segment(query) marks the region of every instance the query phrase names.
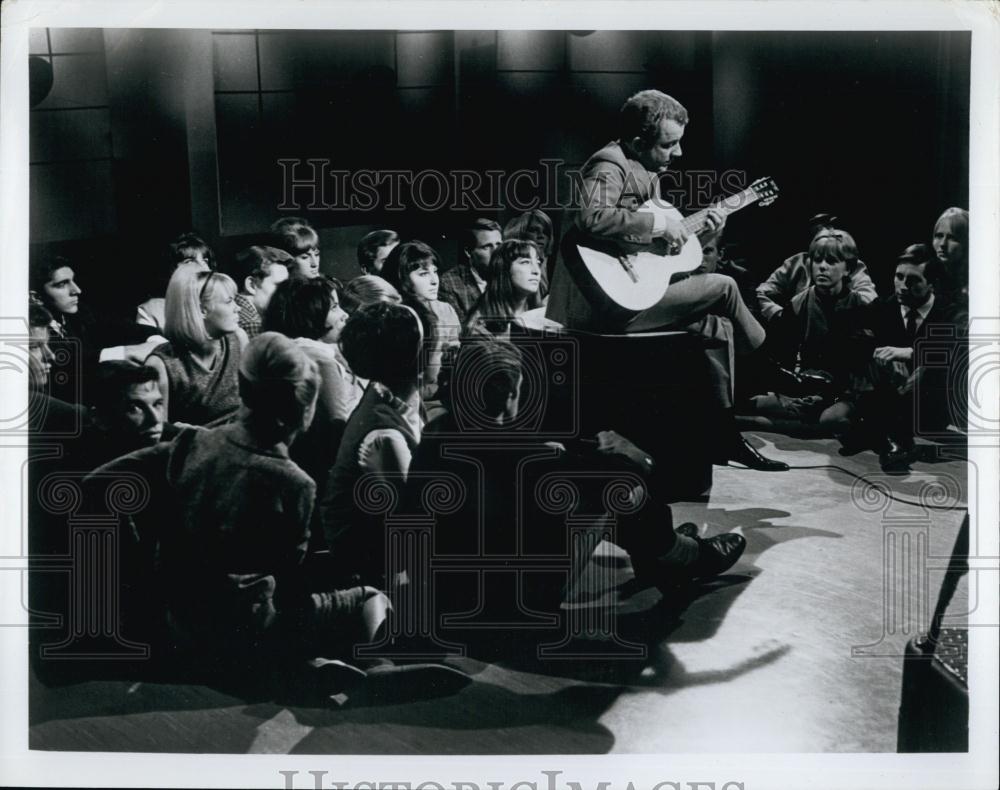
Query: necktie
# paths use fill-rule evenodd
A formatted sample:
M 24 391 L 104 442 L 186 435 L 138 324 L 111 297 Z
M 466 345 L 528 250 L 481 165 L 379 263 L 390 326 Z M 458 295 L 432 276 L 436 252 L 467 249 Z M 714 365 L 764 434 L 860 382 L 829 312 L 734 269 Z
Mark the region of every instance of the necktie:
M 906 315 L 905 326 L 907 336 L 911 344 L 914 342 L 917 331 L 917 319 L 919 314 L 916 309 L 910 308 Z

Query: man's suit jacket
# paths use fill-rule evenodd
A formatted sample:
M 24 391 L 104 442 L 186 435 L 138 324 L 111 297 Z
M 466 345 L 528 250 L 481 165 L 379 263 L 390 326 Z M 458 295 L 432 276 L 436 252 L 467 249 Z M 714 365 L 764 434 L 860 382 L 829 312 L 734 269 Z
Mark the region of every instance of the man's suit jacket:
M 659 196 L 659 174 L 649 172 L 636 160 L 629 157 L 618 142 L 612 142 L 597 152 L 584 164 L 575 220 L 575 227 L 594 238 L 647 246 L 652 242 L 653 214 L 635 211 L 650 198 Z M 606 330 L 583 294 L 576 285 L 566 267 L 566 256 L 562 255 L 556 265 L 547 305 L 546 317 L 573 329 Z
M 869 306 L 869 325 L 874 334 L 876 347 L 887 346 L 906 348 L 914 348 L 915 342 L 928 336 L 928 328 L 932 325 L 954 325 L 953 313 L 949 305 L 940 296 L 936 296 L 933 306 L 917 331 L 915 340 L 908 337 L 900 303 L 894 295 L 883 300 L 876 301 Z
M 439 299 L 451 305 L 455 310 L 462 324 L 464 324 L 468 316 L 482 295 L 469 264 L 461 263 L 443 273 L 439 280 Z
M 940 430 L 950 422 L 963 423 L 966 405 L 963 390 L 954 388 L 955 377 L 964 378 L 967 361 L 968 345 L 958 334 L 958 330 L 963 324 L 957 310 L 938 293 L 934 304 L 912 339 L 906 334 L 905 323 L 898 300 L 894 296 L 869 305 L 869 325 L 873 330 L 876 347 L 886 346 L 916 349 L 913 358 L 903 364 L 911 377 L 920 382 L 914 393 L 919 400 L 920 412 L 918 422 L 925 427 Z M 921 354 L 920 341 L 926 341 L 927 354 Z M 954 335 L 941 331 L 950 327 Z M 932 325 L 938 332 L 930 332 Z

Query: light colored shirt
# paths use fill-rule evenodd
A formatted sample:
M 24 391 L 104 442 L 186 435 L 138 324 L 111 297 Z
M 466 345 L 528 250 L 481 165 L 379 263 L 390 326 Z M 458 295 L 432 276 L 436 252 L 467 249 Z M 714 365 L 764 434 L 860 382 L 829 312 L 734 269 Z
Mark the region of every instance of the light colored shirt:
M 900 304 L 900 310 L 904 325 L 911 310 L 916 310 L 917 314 L 916 321 L 916 329 L 919 330 L 927 316 L 933 307 L 936 296 L 932 293 L 926 302 L 921 307 L 913 308 Z
M 484 293 L 486 289 L 487 281 L 481 277 L 474 267 L 470 265 L 469 270 L 476 285 L 481 293 Z
M 401 473 L 405 476 L 408 471 L 412 457 L 407 441 L 401 432 L 394 428 L 381 428 L 369 432 L 363 440 L 358 450 L 358 463 L 363 472 L 380 473 Z M 419 396 L 413 404 L 392 396 L 390 403 L 408 425 L 418 442 L 422 434 L 423 422 L 419 410 Z M 373 382 L 371 386 L 384 390 L 381 384 Z

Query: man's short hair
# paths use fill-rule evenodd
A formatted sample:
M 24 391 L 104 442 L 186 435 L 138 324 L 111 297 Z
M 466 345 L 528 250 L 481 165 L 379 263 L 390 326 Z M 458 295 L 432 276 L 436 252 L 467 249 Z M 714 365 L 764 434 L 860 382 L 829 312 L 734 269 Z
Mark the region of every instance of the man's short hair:
M 31 257 L 29 263 L 29 287 L 39 299 L 45 300 L 44 286 L 51 281 L 53 273 L 61 268 L 75 266 L 70 260 L 62 256 L 56 255 L 44 255 L 37 257 Z
M 358 263 L 363 272 L 369 273 L 373 267 L 378 250 L 383 247 L 400 241 L 400 237 L 394 230 L 374 230 L 362 237 L 357 247 L 357 257 Z
M 174 239 L 167 246 L 166 254 L 168 261 L 168 267 L 171 271 L 186 260 L 196 258 L 200 253 L 210 268 L 215 269 L 214 257 L 211 248 L 201 237 L 192 232 L 184 232 Z
M 124 397 L 125 390 L 129 387 L 144 384 L 151 381 L 158 382 L 158 374 L 154 368 L 126 360 L 113 360 L 102 362 L 98 366 L 94 406 L 98 415 L 111 417 Z
M 897 259 L 897 265 L 906 264 L 921 268 L 921 273 L 929 284 L 936 285 L 944 273 L 930 245 L 920 243 L 909 245 Z
M 348 319 L 343 328 L 340 338 L 341 349 L 353 373 L 358 376 L 389 385 L 416 379 L 422 368 L 422 349 L 424 337 L 424 328 L 421 318 L 412 307 L 388 302 L 376 302 L 358 308 Z
M 620 111 L 619 126 L 620 138 L 622 142 L 631 142 L 635 137 L 639 137 L 647 147 L 652 146 L 659 137 L 661 123 L 665 119 L 672 120 L 682 125 L 688 124 L 688 114 L 686 108 L 672 97 L 657 90 L 644 90 L 633 95 L 625 102 Z
M 265 310 L 262 323 L 262 332 L 278 332 L 290 338 L 302 337 L 317 340 L 325 335 L 327 330 L 327 319 L 332 306 L 331 285 L 321 278 L 306 278 L 299 276 L 293 276 L 277 286 Z
M 235 257 L 230 273 L 242 292 L 246 278 L 250 277 L 259 283 L 268 277 L 272 265 L 279 264 L 287 268 L 294 262 L 294 258 L 288 253 L 283 250 L 269 246 L 259 246 L 255 245 L 240 251 Z
M 477 242 L 476 233 L 493 231 L 498 233 L 502 233 L 500 225 L 496 221 L 486 218 L 478 218 L 462 229 L 460 236 L 460 242 L 463 249 L 468 250 L 474 248 Z
M 491 421 L 504 413 L 510 395 L 515 392 L 523 370 L 522 354 L 516 346 L 505 340 L 471 338 L 462 343 L 447 390 L 447 406 L 459 422 L 480 425 L 485 421 Z

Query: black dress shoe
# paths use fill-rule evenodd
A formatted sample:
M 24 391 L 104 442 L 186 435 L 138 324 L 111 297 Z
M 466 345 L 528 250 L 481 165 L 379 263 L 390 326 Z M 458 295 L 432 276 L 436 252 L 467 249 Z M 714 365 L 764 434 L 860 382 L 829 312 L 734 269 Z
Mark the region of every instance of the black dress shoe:
M 672 597 L 683 587 L 694 580 L 717 576 L 732 567 L 738 560 L 746 548 L 746 539 L 742 536 L 731 532 L 706 539 L 696 539 L 698 544 L 698 555 L 690 564 L 679 566 L 659 566 L 651 580 L 665 597 Z
M 699 529 L 697 525 L 692 522 L 685 522 L 674 529 L 676 533 L 681 536 L 697 539 L 699 534 Z
M 735 462 L 752 469 L 760 471 L 786 471 L 790 468 L 786 463 L 769 459 L 762 455 L 746 441 L 742 434 L 737 433 L 734 439 L 727 458 L 720 461 L 723 466 L 728 462 Z
M 733 533 L 726 533 L 707 539 L 699 539 L 699 555 L 694 564 L 687 571 L 692 578 L 701 578 L 719 575 L 733 566 L 739 559 L 746 547 L 746 539 L 741 535 Z

